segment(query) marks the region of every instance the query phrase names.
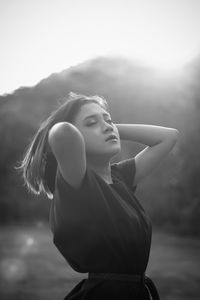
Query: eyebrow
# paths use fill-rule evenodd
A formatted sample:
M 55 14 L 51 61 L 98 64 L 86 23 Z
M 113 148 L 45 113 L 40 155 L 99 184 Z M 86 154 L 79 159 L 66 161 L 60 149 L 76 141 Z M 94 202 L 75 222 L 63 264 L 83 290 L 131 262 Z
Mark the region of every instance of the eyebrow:
M 88 119 L 98 117 L 99 115 L 103 115 L 105 117 L 110 117 L 108 118 L 112 117 L 107 113 L 102 113 L 104 114 L 93 114 L 88 116 L 83 119 L 83 121 L 87 120 Z

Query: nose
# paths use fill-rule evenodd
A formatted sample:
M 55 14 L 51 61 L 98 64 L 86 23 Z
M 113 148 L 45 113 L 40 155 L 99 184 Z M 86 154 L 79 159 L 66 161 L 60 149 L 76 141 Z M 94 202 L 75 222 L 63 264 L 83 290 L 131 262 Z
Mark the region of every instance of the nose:
M 112 124 L 107 123 L 109 122 L 103 121 L 102 127 L 102 131 L 105 132 L 113 131 L 113 127 Z

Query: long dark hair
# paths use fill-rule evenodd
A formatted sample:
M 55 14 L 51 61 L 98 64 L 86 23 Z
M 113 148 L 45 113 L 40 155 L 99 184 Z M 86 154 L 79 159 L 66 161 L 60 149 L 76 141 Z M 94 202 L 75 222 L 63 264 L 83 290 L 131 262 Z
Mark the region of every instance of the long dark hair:
M 108 111 L 108 104 L 104 98 L 96 95 L 92 96 L 87 96 L 70 92 L 68 97 L 65 99 L 64 103 L 60 106 L 41 124 L 39 128 L 28 147 L 23 159 L 19 168 L 23 171 L 23 178 L 29 190 L 36 194 L 43 192 L 50 198 L 52 198 L 54 189 L 55 180 L 57 165 L 56 159 L 50 149 L 48 142 L 48 134 L 53 125 L 59 122 L 66 122 L 73 123 L 74 119 L 79 111 L 82 105 L 93 102 L 96 103 Z

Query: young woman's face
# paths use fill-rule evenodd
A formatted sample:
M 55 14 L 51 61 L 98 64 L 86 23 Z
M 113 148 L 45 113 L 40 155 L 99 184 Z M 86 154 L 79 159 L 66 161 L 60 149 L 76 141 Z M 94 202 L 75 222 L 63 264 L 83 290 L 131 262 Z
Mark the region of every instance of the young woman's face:
M 86 148 L 86 152 L 87 156 L 95 156 L 104 155 L 111 158 L 113 156 L 118 153 L 121 149 L 119 134 L 118 130 L 115 124 L 112 122 L 110 114 L 102 107 L 95 103 L 90 103 L 88 104 L 84 104 L 81 108 L 75 119 L 74 124 L 81 132 L 84 138 Z

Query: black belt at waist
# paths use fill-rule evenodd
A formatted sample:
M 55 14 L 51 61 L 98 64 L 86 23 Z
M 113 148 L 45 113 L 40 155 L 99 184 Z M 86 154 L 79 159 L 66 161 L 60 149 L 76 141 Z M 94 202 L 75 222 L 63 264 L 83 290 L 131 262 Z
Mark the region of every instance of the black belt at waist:
M 116 280 L 132 282 L 138 284 L 140 284 L 146 288 L 152 300 L 160 300 L 160 298 L 156 287 L 152 280 L 146 275 L 145 274 L 143 275 L 125 274 L 111 273 L 89 273 L 88 275 L 88 279 L 97 279 L 112 280 Z

